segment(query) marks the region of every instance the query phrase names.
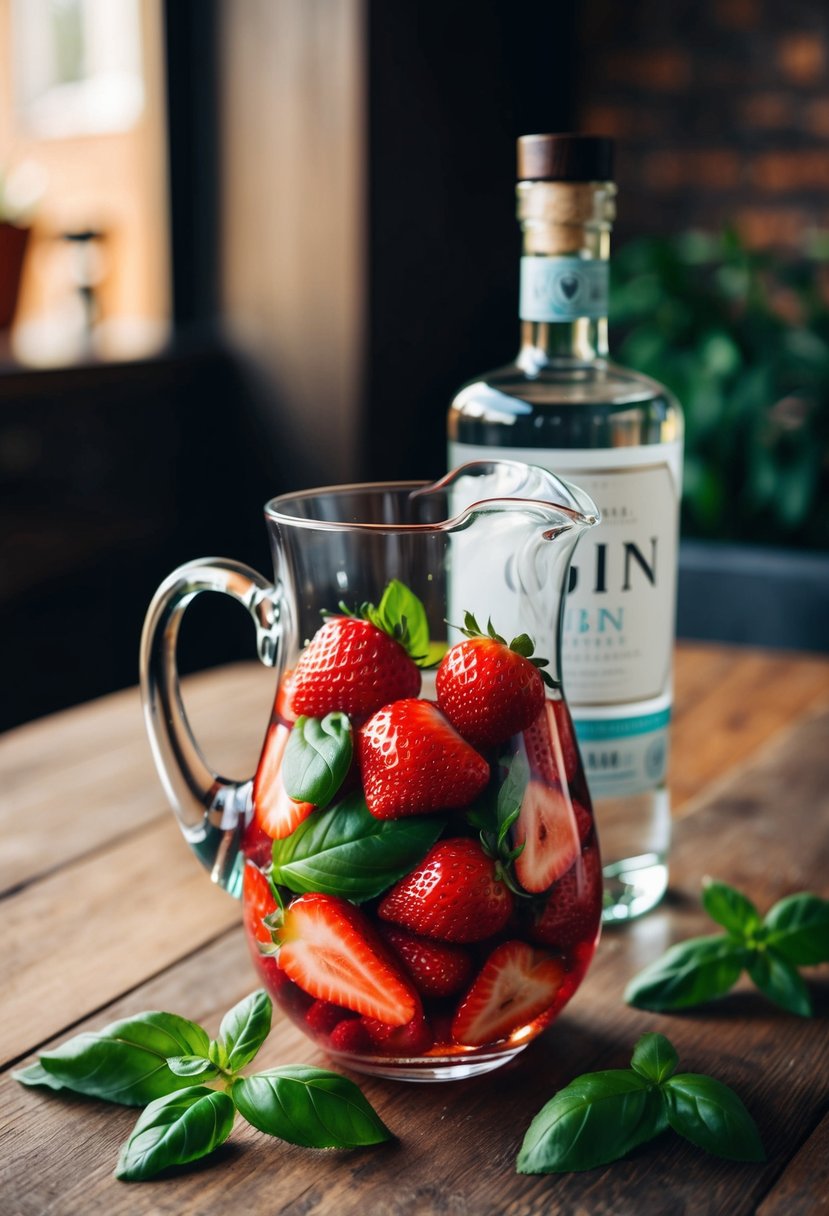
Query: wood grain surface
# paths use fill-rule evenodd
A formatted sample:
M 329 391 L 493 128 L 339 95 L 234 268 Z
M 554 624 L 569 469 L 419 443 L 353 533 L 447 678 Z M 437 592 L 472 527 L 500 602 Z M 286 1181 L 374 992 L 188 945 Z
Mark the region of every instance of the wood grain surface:
M 229 1142 L 206 1162 L 149 1184 L 121 1184 L 111 1175 L 119 1147 L 135 1122 L 135 1110 L 20 1087 L 5 1072 L 0 1080 L 0 1212 L 6 1216 L 245 1212 L 294 1216 L 438 1214 L 473 1216 L 563 1214 L 657 1216 L 679 1213 L 791 1216 L 822 1211 L 829 1193 L 829 978 L 826 967 L 808 973 L 818 1015 L 808 1021 L 778 1011 L 744 983 L 718 1003 L 681 1016 L 662 1017 L 627 1008 L 621 998 L 627 979 L 674 941 L 713 929 L 698 906 L 700 880 L 709 873 L 742 887 L 764 910 L 780 896 L 805 888 L 829 896 L 829 662 L 695 645 L 679 651 L 672 778 L 679 808 L 669 896 L 659 909 L 628 928 L 606 932 L 590 974 L 557 1023 L 507 1067 L 481 1078 L 445 1084 L 412 1085 L 355 1077 L 398 1140 L 375 1150 L 320 1153 L 288 1146 L 238 1123 Z M 14 846 L 4 857 L 1 1041 L 4 1062 L 29 1063 L 37 1049 L 143 1009 L 165 1008 L 199 1019 L 214 1034 L 225 1009 L 257 985 L 239 925 L 239 907 L 209 884 L 181 840 L 152 772 L 134 691 L 27 726 L 0 741 L 0 826 Z M 648 1029 L 669 1034 L 687 1070 L 711 1073 L 736 1088 L 757 1120 L 769 1157 L 764 1166 L 727 1163 L 666 1135 L 614 1166 L 578 1175 L 523 1177 L 514 1174 L 515 1155 L 529 1120 L 555 1090 L 584 1070 L 627 1065 L 633 1042 Z M 216 765 L 241 777 L 252 767 L 267 713 L 269 675 L 251 665 L 202 676 L 187 694 L 197 730 Z M 279 1017 L 256 1066 L 327 1061 L 289 1021 Z

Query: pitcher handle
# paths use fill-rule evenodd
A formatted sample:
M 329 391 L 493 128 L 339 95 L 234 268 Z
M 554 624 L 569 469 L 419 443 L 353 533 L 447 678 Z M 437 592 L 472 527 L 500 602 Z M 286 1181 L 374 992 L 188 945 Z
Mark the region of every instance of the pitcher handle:
M 241 841 L 252 814 L 252 777 L 238 783 L 220 776 L 207 763 L 192 732 L 182 701 L 176 658 L 176 644 L 183 613 L 195 596 L 206 591 L 226 593 L 246 607 L 255 624 L 258 656 L 267 667 L 276 665 L 280 632 L 279 598 L 276 588 L 250 566 L 225 558 L 204 558 L 184 564 L 171 573 L 155 592 L 145 619 L 140 648 L 140 676 L 145 722 L 157 770 L 184 837 L 215 882 L 237 898 L 241 890 Z

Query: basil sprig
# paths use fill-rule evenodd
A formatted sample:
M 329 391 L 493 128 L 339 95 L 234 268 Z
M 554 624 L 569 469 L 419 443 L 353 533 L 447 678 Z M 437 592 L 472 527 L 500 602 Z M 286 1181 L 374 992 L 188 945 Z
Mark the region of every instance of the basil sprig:
M 720 1081 L 702 1074 L 677 1074 L 678 1056 L 671 1042 L 660 1034 L 648 1033 L 637 1042 L 629 1068 L 596 1072 L 577 1077 L 542 1108 L 529 1126 L 517 1159 L 517 1172 L 528 1174 L 580 1171 L 599 1167 L 621 1158 L 669 1128 L 713 1155 L 741 1161 L 762 1161 L 766 1158 L 756 1125 L 737 1095 Z
M 201 1027 L 176 1015 L 154 1011 L 112 1025 L 97 1034 L 82 1034 L 41 1057 L 38 1063 L 13 1074 L 22 1084 L 69 1090 L 128 1105 L 147 1105 L 120 1152 L 115 1176 L 125 1181 L 143 1181 L 170 1167 L 184 1165 L 208 1155 L 229 1137 L 237 1113 L 261 1131 L 302 1147 L 351 1148 L 380 1144 L 392 1136 L 354 1082 L 335 1073 L 311 1067 L 284 1066 L 244 1077 L 238 1074 L 256 1056 L 271 1027 L 272 1001 L 264 990 L 257 990 L 233 1007 L 222 1019 L 218 1038 L 212 1041 Z
M 780 901 L 762 919 L 755 905 L 742 893 L 724 883 L 708 879 L 703 887 L 702 903 L 711 918 L 726 929 L 726 933 L 689 939 L 674 946 L 640 973 L 626 986 L 625 1001 L 639 1008 L 662 1012 L 687 1008 L 729 992 L 744 970 L 770 1000 L 792 1013 L 809 1017 L 813 1011 L 809 991 L 796 968 L 829 961 L 829 902 L 809 893 L 794 894 Z
M 416 816 L 401 819 L 379 820 L 368 811 L 363 793 L 356 791 L 330 809 L 307 818 L 286 839 L 274 841 L 272 880 L 295 893 L 320 892 L 360 902 L 376 897 L 414 867 L 436 841 L 445 825 L 444 819 L 432 816 Z

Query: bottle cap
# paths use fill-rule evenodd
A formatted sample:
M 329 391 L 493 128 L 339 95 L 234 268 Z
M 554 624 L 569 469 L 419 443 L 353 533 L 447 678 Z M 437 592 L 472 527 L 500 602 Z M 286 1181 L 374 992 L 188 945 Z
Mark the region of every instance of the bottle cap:
M 517 141 L 518 181 L 538 180 L 566 182 L 608 181 L 613 179 L 613 140 L 607 137 L 566 133 L 568 134 L 534 134 L 522 136 Z

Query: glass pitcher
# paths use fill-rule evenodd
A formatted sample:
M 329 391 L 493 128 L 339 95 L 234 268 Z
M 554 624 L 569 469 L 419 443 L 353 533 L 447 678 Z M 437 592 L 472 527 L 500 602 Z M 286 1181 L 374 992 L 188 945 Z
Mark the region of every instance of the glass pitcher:
M 244 925 L 255 966 L 279 1006 L 321 1047 L 355 1070 L 411 1080 L 455 1079 L 487 1071 L 510 1059 L 552 1022 L 579 985 L 596 948 L 602 900 L 601 867 L 588 789 L 560 682 L 559 637 L 563 596 L 575 543 L 599 516 L 589 496 L 540 468 L 502 461 L 466 465 L 434 484 L 400 483 L 329 488 L 276 497 L 264 508 L 276 572 L 273 583 L 237 561 L 210 558 L 180 566 L 159 588 L 147 613 L 141 645 L 141 678 L 146 723 L 157 769 L 186 839 L 215 882 L 242 899 Z M 201 591 L 223 591 L 246 606 L 255 623 L 259 658 L 276 669 L 276 694 L 256 774 L 242 783 L 219 777 L 202 756 L 183 710 L 174 655 L 182 613 Z

